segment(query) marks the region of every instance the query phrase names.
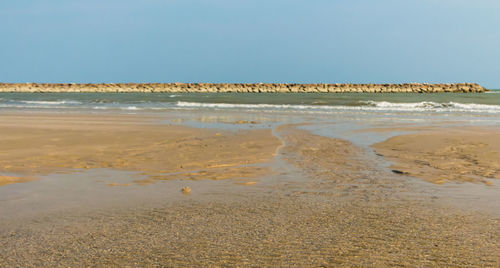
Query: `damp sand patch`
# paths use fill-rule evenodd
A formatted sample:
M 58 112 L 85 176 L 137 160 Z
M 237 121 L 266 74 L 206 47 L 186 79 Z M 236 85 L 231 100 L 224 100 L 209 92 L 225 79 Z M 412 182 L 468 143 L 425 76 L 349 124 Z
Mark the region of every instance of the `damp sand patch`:
M 0 174 L 0 186 L 4 186 L 10 184 L 20 183 L 24 183 L 34 181 L 39 179 L 35 177 L 23 177 L 5 176 L 1 176 Z
M 461 182 L 482 183 L 490 186 L 496 183 L 500 176 L 500 134 L 500 128 L 486 128 L 470 127 L 468 128 L 442 128 L 422 131 L 412 134 L 395 136 L 372 146 L 378 153 L 394 163 L 390 168 L 397 173 L 412 176 L 437 184 L 443 184 L 449 182 Z
M 265 175 L 267 170 L 257 165 L 273 160 L 277 149 L 281 145 L 281 141 L 273 135 L 271 129 L 264 129 L 229 131 L 209 129 L 203 129 L 174 125 L 161 125 L 150 123 L 147 118 L 130 116 L 70 115 L 45 115 L 41 117 L 34 115 L 24 114 L 15 116 L 9 115 L 1 116 L 0 127 L 4 130 L 0 134 L 0 172 L 41 175 L 46 175 L 59 172 L 106 168 L 111 169 L 137 172 L 151 176 L 148 183 L 168 179 L 179 179 L 179 176 L 162 176 L 162 174 L 184 174 L 193 179 L 221 179 L 233 177 L 250 178 Z

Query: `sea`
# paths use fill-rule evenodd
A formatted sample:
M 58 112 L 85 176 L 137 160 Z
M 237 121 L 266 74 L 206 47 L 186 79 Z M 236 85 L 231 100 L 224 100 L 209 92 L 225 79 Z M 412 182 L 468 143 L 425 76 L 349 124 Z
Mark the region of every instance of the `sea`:
M 209 110 L 237 110 L 271 112 L 288 112 L 318 114 L 325 114 L 343 112 L 406 113 L 449 114 L 474 114 L 495 115 L 500 114 L 500 90 L 493 90 L 486 93 L 447 93 L 429 94 L 407 93 L 247 93 L 105 93 L 0 93 L 0 110 L 50 110 L 57 111 L 80 110 L 146 111 L 158 111 L 202 109 Z
M 312 131 L 322 135 L 347 139 L 364 146 L 388 138 L 375 135 L 360 137 L 357 129 L 373 127 L 398 127 L 404 125 L 444 125 L 456 126 L 479 125 L 500 125 L 500 90 L 492 90 L 486 93 L 436 93 L 432 94 L 406 93 L 0 93 L 0 113 L 13 112 L 42 113 L 98 113 L 149 114 L 164 116 L 171 121 L 196 127 L 217 128 L 234 128 L 234 122 L 245 121 L 259 123 L 248 126 L 256 128 L 289 123 L 297 124 L 317 123 Z

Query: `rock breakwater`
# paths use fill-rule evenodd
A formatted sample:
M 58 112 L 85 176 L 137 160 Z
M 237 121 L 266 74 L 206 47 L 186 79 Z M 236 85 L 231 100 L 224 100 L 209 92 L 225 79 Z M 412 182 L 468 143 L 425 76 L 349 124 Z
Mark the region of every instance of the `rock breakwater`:
M 97 84 L 76 84 L 72 83 L 66 84 L 44 83 L 0 83 L 0 92 L 166 92 L 170 93 L 191 92 L 220 93 L 227 93 L 231 92 L 244 93 L 336 93 L 349 92 L 372 93 L 438 93 L 445 92 L 468 93 L 478 93 L 488 91 L 485 88 L 475 83 L 438 84 L 418 83 L 394 84 L 291 84 L 269 83 L 175 83 L 119 83 Z

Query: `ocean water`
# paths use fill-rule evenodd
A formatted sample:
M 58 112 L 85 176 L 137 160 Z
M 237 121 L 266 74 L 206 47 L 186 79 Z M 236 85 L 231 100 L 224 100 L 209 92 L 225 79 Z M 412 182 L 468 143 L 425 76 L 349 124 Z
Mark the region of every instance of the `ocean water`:
M 460 114 L 479 115 L 500 115 L 500 89 L 489 93 L 467 94 L 453 93 L 431 94 L 420 94 L 392 93 L 388 94 L 372 93 L 339 93 L 335 94 L 323 93 L 270 94 L 220 93 L 91 93 L 0 93 L 0 110 L 51 110 L 58 111 L 81 110 L 91 110 L 163 112 L 171 110 L 201 110 L 224 111 L 273 112 L 280 112 L 306 114 L 327 114 L 343 112 L 380 113 Z

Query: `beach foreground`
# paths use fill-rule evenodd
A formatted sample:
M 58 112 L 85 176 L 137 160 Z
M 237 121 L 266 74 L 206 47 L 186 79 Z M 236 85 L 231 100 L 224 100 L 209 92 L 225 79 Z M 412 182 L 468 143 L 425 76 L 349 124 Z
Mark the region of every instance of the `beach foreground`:
M 307 130 L 311 123 L 267 125 L 260 122 L 229 120 L 226 128 L 199 128 L 157 115 L 24 113 L 0 114 L 0 258 L 0 266 L 189 265 L 198 266 L 242 265 L 282 265 L 313 266 L 324 265 L 411 265 L 500 266 L 500 215 L 498 207 L 484 206 L 477 196 L 460 195 L 446 187 L 456 181 L 467 181 L 466 187 L 498 193 L 498 166 L 491 164 L 500 162 L 498 128 L 481 128 L 462 130 L 452 126 L 441 132 L 437 127 L 413 129 L 414 133 L 394 137 L 373 146 L 384 157 L 373 154 L 366 148 L 344 139 L 321 136 Z M 446 168 L 443 158 L 451 158 L 461 168 Z M 416 160 L 422 158 L 437 164 L 431 167 Z M 480 142 L 473 142 L 472 133 L 480 135 Z M 385 157 L 393 161 L 394 168 L 385 164 Z M 190 193 L 180 192 L 186 185 L 192 189 Z M 363 131 L 379 132 L 388 131 L 374 128 Z M 499 200 L 495 193 L 489 203 Z M 412 143 L 427 144 L 416 148 Z M 403 174 L 390 171 L 399 168 Z M 432 131 L 432 144 L 427 138 Z

